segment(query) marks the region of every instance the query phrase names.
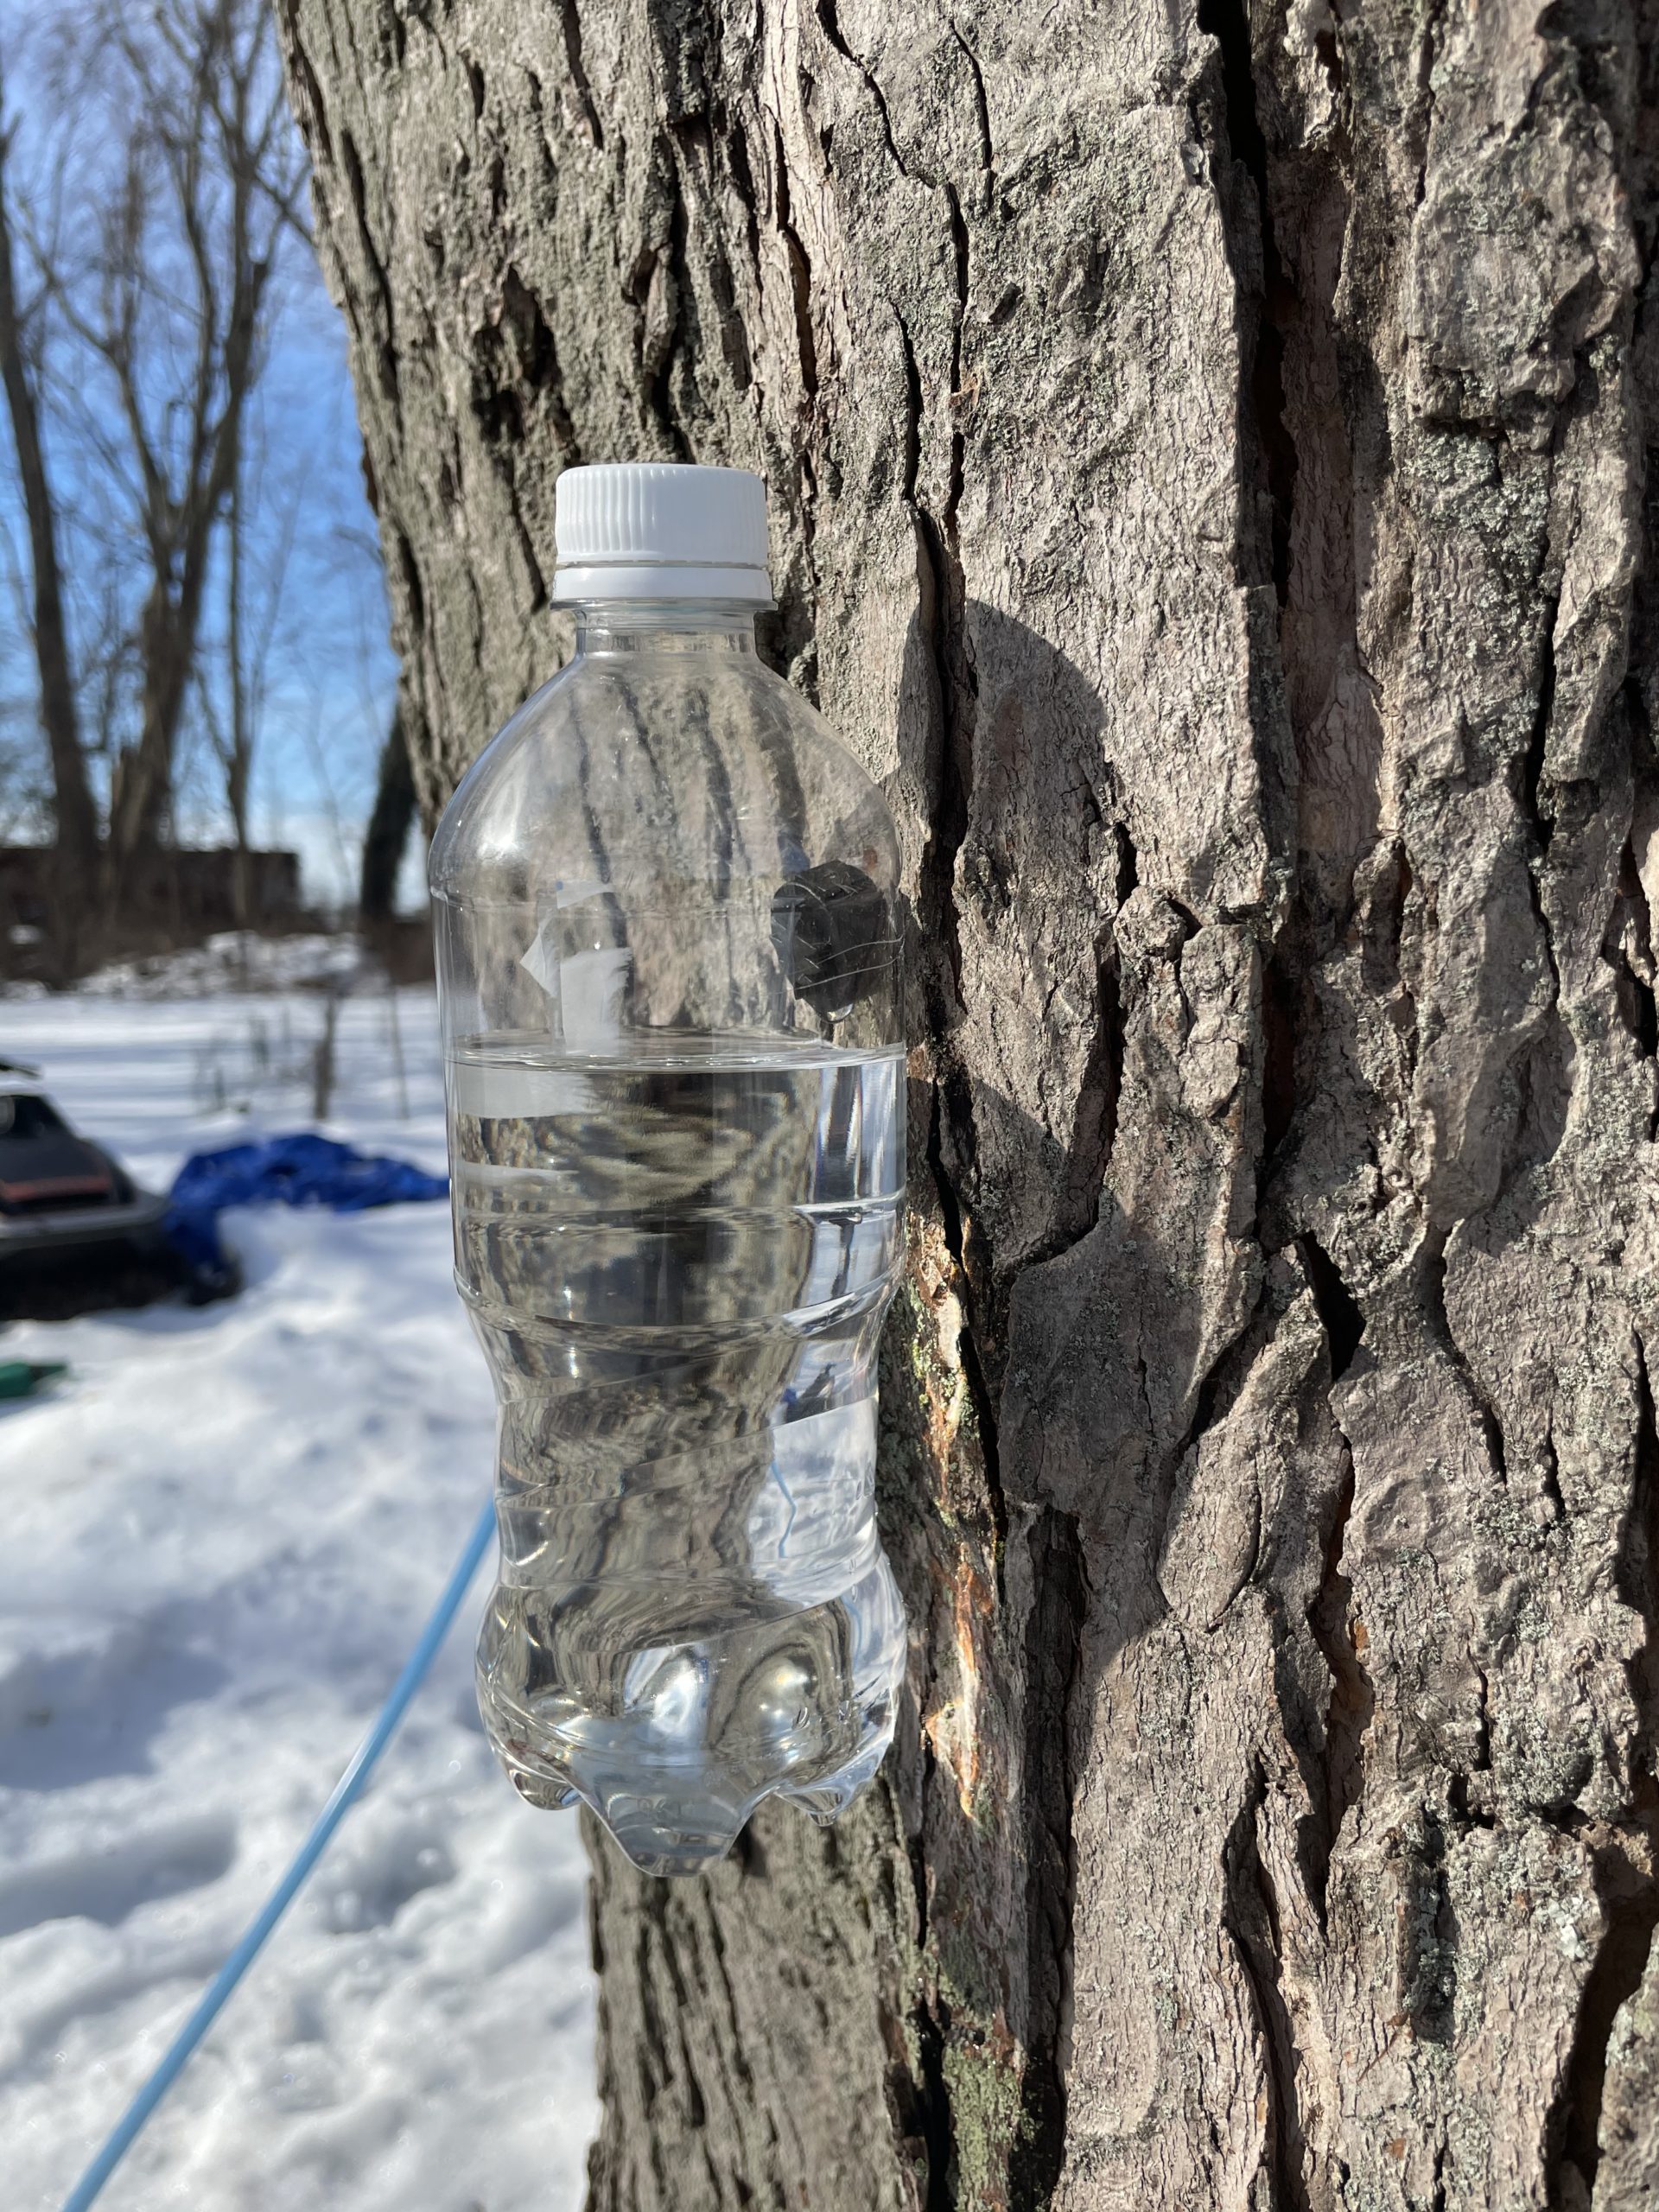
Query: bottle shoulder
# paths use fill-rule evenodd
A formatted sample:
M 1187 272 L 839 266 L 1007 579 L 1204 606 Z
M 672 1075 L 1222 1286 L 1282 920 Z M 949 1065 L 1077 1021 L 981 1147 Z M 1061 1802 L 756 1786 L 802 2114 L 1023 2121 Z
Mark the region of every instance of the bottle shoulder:
M 853 863 L 885 890 L 897 887 L 897 836 L 880 786 L 811 703 L 751 654 L 580 655 L 518 709 L 470 768 L 447 808 L 433 840 L 429 871 L 435 896 L 521 899 L 571 879 L 607 880 L 615 870 L 778 880 L 833 861 Z

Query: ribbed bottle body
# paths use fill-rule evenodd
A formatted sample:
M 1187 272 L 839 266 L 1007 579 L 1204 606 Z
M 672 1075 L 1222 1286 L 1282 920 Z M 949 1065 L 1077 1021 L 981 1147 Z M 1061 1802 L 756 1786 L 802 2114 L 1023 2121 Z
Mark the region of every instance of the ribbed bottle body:
M 480 1701 L 492 1739 L 520 1793 L 538 1805 L 586 1801 L 638 1865 L 655 1873 L 690 1871 L 722 1853 L 762 1797 L 779 1793 L 830 1819 L 874 1773 L 890 1739 L 906 1642 L 903 1612 L 874 1517 L 877 1342 L 901 1263 L 905 1099 L 893 835 L 877 790 L 806 708 L 742 647 L 705 646 L 691 621 L 579 662 L 520 714 L 462 785 L 434 844 L 458 1283 L 490 1365 L 499 1405 L 499 1573 L 479 1640 Z

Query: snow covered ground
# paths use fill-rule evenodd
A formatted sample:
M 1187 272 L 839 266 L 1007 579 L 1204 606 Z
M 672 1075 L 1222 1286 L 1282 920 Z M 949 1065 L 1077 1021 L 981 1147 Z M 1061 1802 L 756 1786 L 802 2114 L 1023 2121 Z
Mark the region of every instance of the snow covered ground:
M 226 1217 L 249 1279 L 241 1298 L 194 1312 L 178 1306 L 0 1332 L 0 1356 L 67 1358 L 73 1371 L 49 1395 L 0 1412 L 0 2164 L 5 2212 L 53 2212 L 308 1828 L 401 1662 L 464 1541 L 489 1477 L 493 1407 L 486 1373 L 450 1286 L 447 1209 L 427 1205 L 346 1217 L 274 1210 Z M 485 1577 L 361 1805 L 103 2199 L 113 2211 L 575 2212 L 594 2111 L 584 1863 L 573 1820 L 521 1808 L 487 1753 L 474 1710 L 469 1650 Z M 162 996 L 146 994 L 0 1001 L 0 1054 L 36 1062 L 65 1111 L 157 1186 L 192 1147 L 308 1125 L 308 1060 L 322 1009 L 307 995 Z M 442 1167 L 444 1140 L 430 996 L 380 989 L 343 1002 L 331 1135 Z

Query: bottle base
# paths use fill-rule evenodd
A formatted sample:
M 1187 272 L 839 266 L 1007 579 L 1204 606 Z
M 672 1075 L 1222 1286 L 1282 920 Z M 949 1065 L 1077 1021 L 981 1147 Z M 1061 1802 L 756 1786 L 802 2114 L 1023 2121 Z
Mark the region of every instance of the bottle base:
M 801 1781 L 779 1780 L 745 1789 L 732 1777 L 716 1777 L 702 1767 L 693 1775 L 671 1768 L 606 1774 L 603 1762 L 583 1762 L 570 1750 L 553 1758 L 538 1753 L 521 1736 L 501 1733 L 486 1706 L 482 1712 L 493 1747 L 519 1797 L 537 1809 L 561 1810 L 585 1803 L 631 1864 L 640 1872 L 660 1878 L 696 1874 L 724 1859 L 760 1804 L 772 1796 L 797 1805 L 819 1827 L 832 1826 L 874 1778 L 893 1737 L 893 1713 L 891 1700 L 867 1715 L 863 1735 L 855 1755 L 833 1771 Z

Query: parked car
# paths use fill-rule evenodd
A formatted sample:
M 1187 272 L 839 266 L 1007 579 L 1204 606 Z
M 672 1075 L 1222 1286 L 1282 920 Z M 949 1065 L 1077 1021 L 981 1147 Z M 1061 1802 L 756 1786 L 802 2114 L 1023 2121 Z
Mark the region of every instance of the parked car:
M 16 1087 L 0 1090 L 0 1266 L 22 1255 L 37 1255 L 108 1245 L 149 1247 L 159 1243 L 168 1199 L 139 1187 L 109 1153 L 73 1130 L 48 1097 L 36 1090 Z

